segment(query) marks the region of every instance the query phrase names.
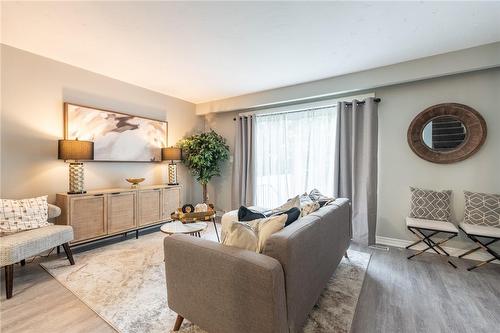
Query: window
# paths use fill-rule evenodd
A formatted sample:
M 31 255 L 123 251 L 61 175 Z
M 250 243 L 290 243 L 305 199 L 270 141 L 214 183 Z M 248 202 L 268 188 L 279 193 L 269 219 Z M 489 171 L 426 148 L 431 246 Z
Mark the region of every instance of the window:
M 316 188 L 326 195 L 333 195 L 334 179 L 334 171 L 336 116 L 336 107 L 331 105 L 303 110 L 278 113 L 256 115 L 255 126 L 255 201 L 256 205 L 266 207 L 275 207 L 285 202 L 288 198 Z

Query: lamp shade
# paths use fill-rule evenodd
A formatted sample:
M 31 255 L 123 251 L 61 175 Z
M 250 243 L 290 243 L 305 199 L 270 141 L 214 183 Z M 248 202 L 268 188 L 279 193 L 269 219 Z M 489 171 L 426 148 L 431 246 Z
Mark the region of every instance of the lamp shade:
M 91 141 L 69 140 L 58 140 L 58 159 L 67 160 L 94 160 L 94 143 Z
M 169 147 L 167 148 L 162 148 L 161 152 L 163 161 L 166 161 L 171 160 L 169 161 L 177 160 L 181 160 L 181 148 Z

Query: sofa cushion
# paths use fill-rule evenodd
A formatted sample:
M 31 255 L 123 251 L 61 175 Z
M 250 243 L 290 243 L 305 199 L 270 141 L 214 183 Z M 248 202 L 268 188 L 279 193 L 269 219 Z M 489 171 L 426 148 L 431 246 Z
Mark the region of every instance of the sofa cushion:
M 44 227 L 50 225 L 48 221 L 48 208 L 47 195 L 34 198 L 17 200 L 4 199 L 0 199 L 0 234 L 4 235 L 37 228 Z
M 0 266 L 10 265 L 40 253 L 44 251 L 73 240 L 73 229 L 71 226 L 57 225 L 52 225 L 42 228 L 34 229 L 5 236 L 0 240 Z
M 476 225 L 497 227 L 500 228 L 500 194 L 490 194 L 466 191 L 464 191 L 465 198 L 465 202 L 464 223 Z
M 444 191 L 436 191 L 410 187 L 411 195 L 411 205 L 409 217 L 428 220 L 445 221 L 449 221 L 451 213 L 451 191 L 448 190 Z
M 244 206 L 241 206 L 238 211 L 238 221 L 250 221 L 266 217 L 264 214 L 258 211 L 250 209 Z

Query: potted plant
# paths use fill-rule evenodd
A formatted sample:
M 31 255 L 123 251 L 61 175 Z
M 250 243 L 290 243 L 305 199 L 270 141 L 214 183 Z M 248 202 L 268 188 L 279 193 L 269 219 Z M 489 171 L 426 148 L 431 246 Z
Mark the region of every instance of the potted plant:
M 226 143 L 226 139 L 211 129 L 209 132 L 193 135 L 182 140 L 177 144 L 182 150 L 183 162 L 190 170 L 197 180 L 202 185 L 203 191 L 203 202 L 208 204 L 207 183 L 215 176 L 220 176 L 220 172 L 221 164 L 229 158 L 229 147 Z

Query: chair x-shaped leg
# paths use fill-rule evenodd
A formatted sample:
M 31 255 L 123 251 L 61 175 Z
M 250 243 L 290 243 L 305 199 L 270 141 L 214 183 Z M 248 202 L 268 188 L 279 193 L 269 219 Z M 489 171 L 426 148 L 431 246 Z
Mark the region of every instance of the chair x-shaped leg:
M 489 253 L 493 257 L 489 259 L 483 261 L 466 269 L 469 271 L 475 269 L 495 260 L 500 260 L 500 255 L 489 247 L 491 245 L 500 240 L 500 238 L 493 238 L 484 236 L 484 237 L 492 240 L 486 242 L 479 240 L 478 237 L 483 237 L 483 236 L 479 236 L 468 234 L 464 232 L 467 236 L 479 246 L 473 249 L 469 250 L 462 254 L 457 257 L 462 258 L 472 253 L 482 249 Z
M 459 234 L 457 233 L 443 231 L 439 231 L 427 229 L 421 229 L 432 232 L 426 236 L 419 228 L 412 227 L 408 227 L 408 230 L 414 234 L 419 240 L 407 246 L 406 249 L 410 249 L 414 246 L 420 243 L 423 243 L 427 245 L 427 247 L 407 257 L 408 260 L 423 253 L 428 250 L 432 250 L 438 254 L 443 255 L 450 256 L 448 252 L 443 249 L 440 245 L 444 243 L 457 236 Z M 430 238 L 440 233 L 444 233 L 451 234 L 448 238 L 441 240 L 437 242 Z M 449 264 L 456 268 L 456 267 L 452 262 L 448 261 Z

